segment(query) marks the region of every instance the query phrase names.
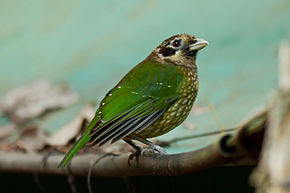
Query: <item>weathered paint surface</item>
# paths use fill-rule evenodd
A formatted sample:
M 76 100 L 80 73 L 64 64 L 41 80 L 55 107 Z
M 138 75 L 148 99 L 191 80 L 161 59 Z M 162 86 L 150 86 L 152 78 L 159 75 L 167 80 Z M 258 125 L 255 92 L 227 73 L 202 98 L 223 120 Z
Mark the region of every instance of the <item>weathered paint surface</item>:
M 228 0 L 212 1 L 199 0 L 193 1 L 186 0 L 176 1 L 155 0 L 145 1 L 119 1 L 115 0 L 105 1 L 91 1 L 76 0 L 54 1 L 41 1 L 37 0 L 17 1 L 0 0 L 0 97 L 10 89 L 43 77 L 51 79 L 58 83 L 66 83 L 73 89 L 80 93 L 83 104 L 89 101 L 99 101 L 104 94 L 130 69 L 144 58 L 161 42 L 173 34 L 182 33 L 192 34 L 210 41 L 210 45 L 199 54 L 197 63 L 199 68 L 200 90 L 197 101 L 198 104 L 205 105 L 207 99 L 214 105 L 220 121 L 225 128 L 236 126 L 242 118 L 255 108 L 264 104 L 277 83 L 277 49 L 281 40 L 290 38 L 290 2 L 286 0 L 256 0 L 232 1 Z M 219 129 L 217 122 L 213 117 L 212 113 L 208 112 L 200 115 L 192 114 L 187 120 L 195 124 L 196 128 L 192 130 L 186 129 L 181 127 L 160 138 L 169 139 L 179 136 L 191 135 Z M 49 116 L 42 124 L 45 129 L 52 133 L 73 117 L 82 106 L 81 104 Z M 196 139 L 177 143 L 168 149 L 169 152 L 178 152 L 196 148 L 212 142 L 217 136 Z

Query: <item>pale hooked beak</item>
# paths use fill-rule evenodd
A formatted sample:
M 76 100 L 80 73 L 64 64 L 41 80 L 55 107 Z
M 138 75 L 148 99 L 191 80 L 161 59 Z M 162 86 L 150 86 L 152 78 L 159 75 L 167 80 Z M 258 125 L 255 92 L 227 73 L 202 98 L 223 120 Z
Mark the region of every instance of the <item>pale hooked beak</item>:
M 189 47 L 190 51 L 199 50 L 200 50 L 207 46 L 208 45 L 209 45 L 208 41 L 207 41 L 203 39 L 194 39 L 197 41 L 193 44 L 189 45 Z

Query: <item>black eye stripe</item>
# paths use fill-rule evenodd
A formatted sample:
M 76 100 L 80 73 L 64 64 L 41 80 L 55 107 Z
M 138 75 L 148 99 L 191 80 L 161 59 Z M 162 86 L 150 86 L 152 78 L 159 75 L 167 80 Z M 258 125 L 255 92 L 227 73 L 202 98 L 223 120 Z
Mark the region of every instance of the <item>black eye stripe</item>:
M 196 40 L 190 40 L 189 43 L 192 44 L 196 43 L 198 41 Z
M 168 47 L 163 47 L 165 48 L 161 48 L 159 51 L 160 54 L 162 54 L 162 56 L 166 57 L 174 55 L 176 51 L 175 49 Z

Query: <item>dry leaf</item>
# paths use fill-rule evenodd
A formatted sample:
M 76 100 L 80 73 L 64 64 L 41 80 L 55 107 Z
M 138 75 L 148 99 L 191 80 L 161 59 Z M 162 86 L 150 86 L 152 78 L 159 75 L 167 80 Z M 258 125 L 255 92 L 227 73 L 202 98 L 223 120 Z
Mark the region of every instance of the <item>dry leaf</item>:
M 55 87 L 47 80 L 40 80 L 28 85 L 27 85 L 14 89 L 7 94 L 4 99 L 0 101 L 0 110 L 4 113 L 9 116 L 12 121 L 16 123 L 22 123 L 30 119 L 38 117 L 50 111 L 66 107 L 77 102 L 79 96 L 68 89 L 68 88 L 63 86 Z
M 65 125 L 58 131 L 52 136 L 46 139 L 46 145 L 53 146 L 64 146 L 68 144 L 70 140 L 71 140 L 79 135 L 83 125 L 83 121 L 86 120 L 88 120 L 87 121 L 92 119 L 95 113 L 95 108 L 93 105 L 89 104 L 90 105 L 86 105 L 76 118 L 69 123 Z
M 45 144 L 45 140 L 47 136 L 42 130 L 37 127 L 31 127 L 22 131 L 19 138 L 16 142 L 16 144 L 19 148 L 24 150 L 28 152 L 34 152 L 38 150 L 42 149 Z
M 4 142 L 0 142 L 0 151 L 13 151 L 17 149 L 18 148 L 14 145 L 16 144 L 11 144 Z
M 10 134 L 14 131 L 15 127 L 15 125 L 11 124 L 7 124 L 9 125 L 1 126 L 0 129 L 0 139 L 6 138 L 6 137 L 10 136 Z

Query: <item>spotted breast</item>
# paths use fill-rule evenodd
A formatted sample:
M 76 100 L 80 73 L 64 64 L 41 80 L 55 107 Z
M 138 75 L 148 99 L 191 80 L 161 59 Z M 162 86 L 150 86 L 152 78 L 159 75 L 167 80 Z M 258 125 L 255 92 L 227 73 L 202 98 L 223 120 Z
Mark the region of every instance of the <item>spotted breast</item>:
M 185 67 L 176 67 L 184 74 L 185 79 L 182 86 L 179 97 L 169 109 L 157 120 L 152 125 L 138 133 L 134 133 L 131 135 L 137 135 L 141 137 L 148 138 L 156 137 L 164 134 L 170 131 L 182 123 L 186 119 L 190 112 L 192 108 L 194 102 L 197 95 L 199 85 L 196 66 L 191 67 L 193 68 Z

